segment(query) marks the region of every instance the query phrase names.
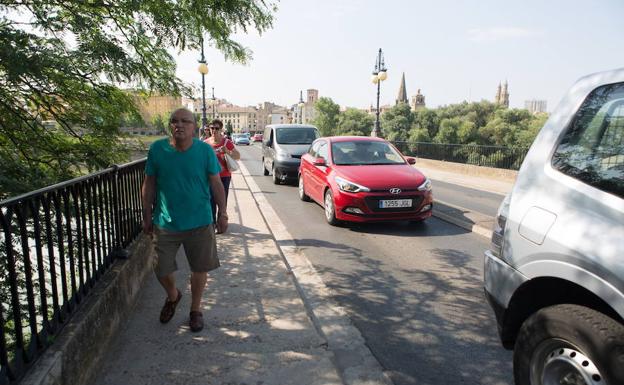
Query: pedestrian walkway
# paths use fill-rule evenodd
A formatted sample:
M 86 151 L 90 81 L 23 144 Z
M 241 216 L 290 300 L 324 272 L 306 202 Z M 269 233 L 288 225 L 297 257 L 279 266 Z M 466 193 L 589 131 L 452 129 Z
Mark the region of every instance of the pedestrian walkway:
M 296 250 L 288 251 L 288 245 L 278 248 L 279 239 L 270 230 L 253 194 L 260 192 L 254 184 L 250 187 L 242 174 L 237 172 L 233 176 L 228 206 L 230 225 L 227 233 L 217 236 L 221 268 L 210 273 L 202 304 L 206 328 L 198 333 L 192 333 L 188 326 L 190 300 L 189 271 L 183 251 L 179 250 L 176 278 L 183 297 L 172 320 L 167 324 L 160 324 L 158 317 L 166 295 L 154 276 L 150 277 L 139 294 L 136 307 L 105 355 L 104 364 L 95 385 L 191 384 L 390 384 L 360 336 L 343 312 L 317 296 L 323 292 L 322 283 L 306 263 L 298 263 L 296 258 L 285 260 L 283 250 L 296 256 Z M 316 294 L 307 295 L 306 285 L 315 285 Z

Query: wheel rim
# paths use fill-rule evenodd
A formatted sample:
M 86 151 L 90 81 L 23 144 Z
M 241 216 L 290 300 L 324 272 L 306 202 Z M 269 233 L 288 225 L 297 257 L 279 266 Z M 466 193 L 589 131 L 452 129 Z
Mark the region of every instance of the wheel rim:
M 604 384 L 604 380 L 598 369 L 591 359 L 584 354 L 578 349 L 562 341 L 556 340 L 548 340 L 539 345 L 532 357 L 531 362 L 531 384 L 554 385 L 593 385 Z
M 334 207 L 332 198 L 330 193 L 326 193 L 325 196 L 324 204 L 325 210 L 325 214 L 328 221 L 332 221 L 334 217 Z
M 299 194 L 300 198 L 303 198 L 305 196 L 305 192 L 303 183 L 303 179 L 300 175 L 299 179 L 299 183 L 298 186 Z

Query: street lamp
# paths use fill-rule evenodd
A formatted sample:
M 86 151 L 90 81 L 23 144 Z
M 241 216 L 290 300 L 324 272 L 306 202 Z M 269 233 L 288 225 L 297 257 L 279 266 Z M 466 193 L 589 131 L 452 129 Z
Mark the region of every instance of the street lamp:
M 207 124 L 206 111 L 205 88 L 205 76 L 208 72 L 208 68 L 205 59 L 204 53 L 203 38 L 201 40 L 201 57 L 199 61 L 198 71 L 199 71 L 202 77 L 202 124 L 198 134 L 200 138 L 203 137 L 203 132 Z
M 303 122 L 303 108 L 305 104 L 304 103 L 302 96 L 302 91 L 300 91 L 300 99 L 298 104 L 299 110 L 299 123 L 302 124 Z
M 217 102 L 217 101 L 214 94 L 214 87 L 212 87 L 212 96 L 210 102 L 209 100 L 209 105 L 213 106 L 212 107 L 212 115 L 213 121 L 216 117 L 216 113 L 215 110 Z
M 373 83 L 377 85 L 377 93 L 376 116 L 375 125 L 371 133 L 372 137 L 382 136 L 379 117 L 380 113 L 379 103 L 380 93 L 380 86 L 381 82 L 387 79 L 387 69 L 385 66 L 384 60 L 381 47 L 378 52 L 378 58 L 377 56 L 375 67 L 371 79 Z

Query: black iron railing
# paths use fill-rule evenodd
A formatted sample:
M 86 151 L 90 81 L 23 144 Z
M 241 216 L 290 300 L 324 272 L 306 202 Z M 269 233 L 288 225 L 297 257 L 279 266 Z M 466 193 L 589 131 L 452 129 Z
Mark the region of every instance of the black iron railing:
M 529 148 L 519 147 L 486 146 L 478 145 L 454 144 L 443 144 L 419 142 L 392 142 L 404 155 L 413 156 L 430 159 L 504 169 L 518 170 Z
M 114 258 L 124 256 L 124 250 L 141 230 L 141 208 L 140 191 L 145 161 L 143 159 L 121 166 L 115 167 L 0 202 L 0 385 L 12 383 L 21 377 L 32 363 L 54 339 L 95 283 L 110 266 Z

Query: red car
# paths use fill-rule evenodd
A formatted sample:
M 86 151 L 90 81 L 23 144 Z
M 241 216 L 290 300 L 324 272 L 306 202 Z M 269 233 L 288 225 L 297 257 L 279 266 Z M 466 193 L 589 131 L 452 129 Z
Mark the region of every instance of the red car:
M 415 159 L 411 157 L 404 157 L 394 146 L 384 139 L 371 137 L 338 136 L 320 138 L 313 142 L 308 152 L 302 156 L 299 174 L 299 198 L 304 201 L 313 200 L 324 207 L 327 222 L 332 225 L 336 225 L 341 221 L 363 222 L 374 221 L 405 220 L 420 222 L 431 216 L 433 203 L 430 180 L 414 167 Z
M 253 140 L 255 142 L 261 142 L 263 139 L 263 134 L 261 133 L 256 133 L 255 135 L 254 133 Z

